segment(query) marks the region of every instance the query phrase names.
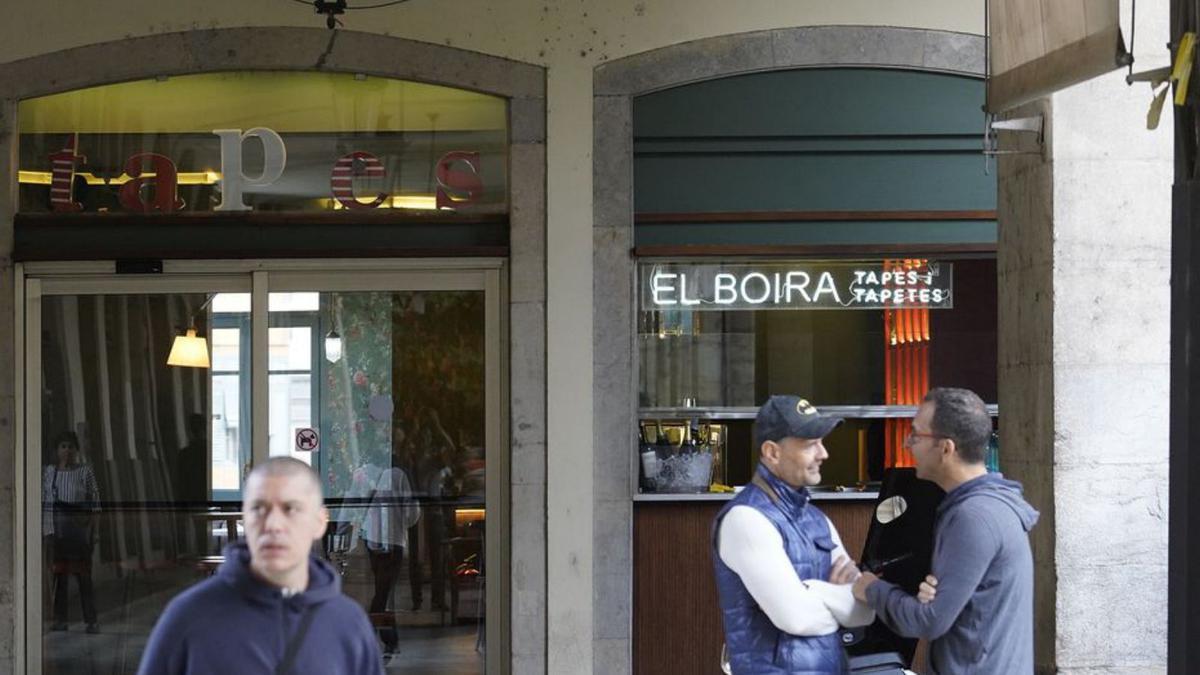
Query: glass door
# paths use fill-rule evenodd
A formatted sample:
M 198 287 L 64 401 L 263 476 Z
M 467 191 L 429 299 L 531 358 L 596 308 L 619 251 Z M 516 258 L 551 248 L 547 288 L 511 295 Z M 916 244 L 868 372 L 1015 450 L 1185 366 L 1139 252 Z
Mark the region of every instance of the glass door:
M 487 608 L 499 606 L 488 586 L 489 570 L 489 526 L 501 526 L 487 506 L 494 493 L 488 480 L 501 474 L 488 466 L 500 443 L 497 303 L 498 274 L 463 271 L 408 275 L 369 273 L 350 276 L 276 273 L 271 275 L 269 300 L 270 368 L 270 454 L 295 456 L 315 466 L 322 477 L 331 519 L 327 553 L 343 575 L 343 591 L 363 605 L 379 635 L 389 673 L 485 673 L 489 633 L 495 633 Z
M 25 279 L 26 469 L 27 671 L 37 673 L 135 673 L 148 635 L 165 602 L 221 565 L 223 545 L 242 535 L 240 501 L 245 473 L 268 456 L 290 455 L 315 467 L 322 480 L 332 526 L 315 548 L 342 576 L 343 590 L 368 612 L 392 673 L 501 673 L 503 636 L 506 513 L 496 507 L 505 496 L 501 364 L 500 268 L 441 271 L 358 269 L 331 272 L 329 263 L 290 269 L 257 262 L 225 275 L 184 273 L 134 278 L 29 274 Z M 207 365 L 173 365 L 172 346 L 190 328 L 206 342 Z
M 32 278 L 25 282 L 26 417 L 25 422 L 26 625 L 29 673 L 135 672 L 145 639 L 164 602 L 210 570 L 221 544 L 232 536 L 216 500 L 225 481 L 218 458 L 234 460 L 247 445 L 238 437 L 254 423 L 239 407 L 238 396 L 249 389 L 249 372 L 234 358 L 230 364 L 224 326 L 214 320 L 214 298 L 248 291 L 251 279 L 247 274 L 190 279 Z M 177 338 L 213 344 L 212 364 L 190 364 L 175 350 Z M 234 469 L 229 487 L 238 490 L 241 475 Z M 207 345 L 192 356 L 209 356 Z

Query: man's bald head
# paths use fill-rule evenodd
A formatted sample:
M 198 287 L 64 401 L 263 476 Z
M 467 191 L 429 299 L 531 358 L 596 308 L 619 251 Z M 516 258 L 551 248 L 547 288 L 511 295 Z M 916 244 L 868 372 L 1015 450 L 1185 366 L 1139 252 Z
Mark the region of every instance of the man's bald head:
M 247 478 L 243 492 L 243 506 L 246 542 L 250 553 L 250 568 L 260 578 L 278 587 L 299 590 L 308 588 L 308 561 L 313 543 L 319 540 L 327 530 L 328 514 L 323 504 L 320 478 L 307 464 L 289 457 L 274 457 L 256 467 Z
M 270 458 L 253 469 L 248 476 L 246 482 L 247 487 L 254 481 L 269 477 L 297 477 L 305 481 L 314 495 L 315 503 L 323 504 L 323 492 L 319 476 L 315 470 L 307 464 L 294 458 L 285 456 L 278 456 Z

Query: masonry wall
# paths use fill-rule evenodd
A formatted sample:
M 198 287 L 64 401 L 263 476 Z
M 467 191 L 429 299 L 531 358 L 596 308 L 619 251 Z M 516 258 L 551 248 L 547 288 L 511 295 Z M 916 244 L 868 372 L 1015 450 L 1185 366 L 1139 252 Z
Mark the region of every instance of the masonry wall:
M 531 589 L 520 601 L 524 607 L 546 606 L 545 615 L 531 626 L 545 631 L 546 653 L 515 657 L 516 672 L 592 673 L 594 644 L 603 645 L 601 662 L 628 654 L 628 638 L 595 642 L 600 635 L 628 635 L 628 628 L 596 625 L 593 618 L 594 531 L 606 532 L 606 523 L 594 524 L 592 476 L 578 468 L 593 466 L 590 433 L 593 406 L 592 363 L 592 70 L 599 62 L 692 39 L 784 26 L 860 23 L 920 27 L 978 33 L 982 31 L 982 6 L 946 0 L 893 4 L 861 0 L 815 4 L 749 0 L 737 3 L 675 0 L 654 2 L 631 0 L 585 3 L 556 0 L 467 0 L 451 4 L 414 0 L 391 8 L 350 12 L 344 19 L 347 28 L 430 42 L 509 58 L 547 67 L 546 187 L 547 247 L 546 291 L 547 357 L 545 365 L 547 446 L 518 449 L 527 453 L 545 452 L 546 476 L 513 476 L 532 485 L 514 491 L 514 500 L 545 500 L 545 541 L 537 538 L 542 528 L 527 528 L 533 535 L 512 545 L 546 548 L 546 589 Z M 82 45 L 150 34 L 244 26 L 321 26 L 322 20 L 301 4 L 285 2 L 243 3 L 167 3 L 137 0 L 116 5 L 64 0 L 52 3 L 33 3 L 0 25 L 0 63 Z M 11 341 L 0 346 L 0 445 L 9 454 L 13 419 Z M 0 556 L 0 664 L 11 662 L 12 608 L 11 554 Z M 0 325 L 12 325 L 10 247 L 12 222 L 0 223 Z M 4 454 L 0 483 L 0 522 L 9 522 L 12 511 L 12 455 Z M 526 626 L 513 624 L 514 641 Z M 615 531 L 613 537 L 629 537 L 628 531 Z
M 1053 175 L 1044 144 L 1034 139 L 1005 139 L 1003 150 L 1031 153 L 1001 158 L 998 192 L 999 244 L 998 249 L 998 370 L 1002 472 L 1023 483 L 1026 499 L 1040 511 L 1039 521 L 1031 535 L 1035 568 L 1035 660 L 1041 672 L 1053 672 L 1056 625 L 1055 605 L 1057 578 L 1055 561 L 1054 444 L 1054 266 Z M 1016 111 L 1014 115 L 1044 115 L 1051 134 L 1054 127 L 1049 101 L 1044 100 Z
M 1166 672 L 1167 510 L 1169 386 L 1171 121 L 1168 112 L 1157 132 L 1144 129 L 1150 97 L 1145 83 L 1130 89 L 1119 72 L 1065 90 L 1009 116 L 1046 114 L 1048 133 L 1043 143 L 1002 133 L 1005 149 L 1032 150 L 1037 154 L 1005 156 L 1000 163 L 1000 385 L 1002 468 L 1025 483 L 1027 496 L 1043 513 L 1034 534 L 1035 547 L 1038 672 L 1135 673 Z M 1166 36 L 1167 7 L 1140 3 L 1137 20 L 1139 35 Z M 1137 71 L 1166 65 L 1165 52 L 1138 53 Z
M 1001 216 L 1000 405 L 1004 412 L 1003 449 L 1006 470 L 1025 481 L 1031 499 L 1044 513 L 1035 537 L 1040 621 L 1059 621 L 1038 644 L 1039 665 L 1068 671 L 1145 672 L 1165 663 L 1167 357 L 1170 143 L 1168 127 L 1153 134 L 1139 131 L 1149 97 L 1143 86 L 1130 91 L 1117 74 L 1058 95 L 1043 107 L 1054 115 L 1045 156 L 1015 157 L 1000 164 Z M 614 512 L 624 498 L 580 467 L 594 467 L 593 412 L 599 393 L 593 387 L 593 72 L 597 65 L 626 56 L 701 38 L 786 27 L 861 24 L 982 33 L 982 4 L 943 0 L 891 3 L 857 0 L 823 3 L 616 0 L 600 3 L 526 0 L 411 1 L 394 7 L 348 13 L 345 27 L 480 52 L 546 67 L 546 143 L 529 145 L 515 161 L 545 163 L 547 356 L 544 368 L 547 408 L 532 417 L 547 424 L 546 444 L 512 451 L 545 455 L 545 475 L 514 475 L 514 499 L 545 505 L 546 526 L 528 528 L 513 545 L 546 549 L 545 588 L 530 588 L 519 600 L 524 611 L 545 614 L 513 627 L 514 641 L 530 640 L 521 630 L 544 632 L 545 652 L 515 656 L 514 672 L 589 673 L 628 663 L 628 626 L 607 625 L 596 611 L 598 595 L 607 611 L 621 602 L 624 585 L 614 578 L 594 579 L 595 560 L 624 550 L 601 545 L 609 539 L 628 546 L 627 516 Z M 63 0 L 29 4 L 0 24 L 0 63 L 88 44 L 163 33 L 247 26 L 320 26 L 323 20 L 299 3 L 165 3 L 146 0 L 113 3 Z M 0 188 L 0 540 L 12 526 L 15 404 L 12 344 L 11 185 Z M 11 584 L 14 561 L 9 548 L 0 554 L 0 673 L 12 662 L 14 606 L 21 592 Z M 1140 2 L 1138 28 L 1144 44 L 1165 37 L 1165 7 Z M 0 175 L 11 175 L 13 139 L 0 137 Z M 596 511 L 597 500 L 613 505 L 614 511 Z M 15 114 L 14 106 L 4 106 L 0 118 Z M 514 309 L 513 325 L 525 323 Z

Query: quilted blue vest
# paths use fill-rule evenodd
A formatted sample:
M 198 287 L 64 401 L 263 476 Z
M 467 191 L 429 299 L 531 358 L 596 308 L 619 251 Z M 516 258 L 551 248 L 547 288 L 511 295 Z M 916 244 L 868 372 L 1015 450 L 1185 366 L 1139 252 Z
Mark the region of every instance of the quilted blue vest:
M 785 550 L 800 579 L 828 579 L 831 568 L 831 552 L 834 546 L 826 518 L 817 508 L 808 504 L 809 493 L 806 489 L 796 490 L 785 484 L 759 464 L 754 482 L 747 486 L 718 513 L 713 526 L 713 557 L 720 605 L 723 615 L 727 648 L 733 675 L 811 675 L 847 672 L 846 658 L 837 633 L 812 637 L 790 635 L 779 630 L 759 607 L 742 582 L 739 576 L 722 562 L 717 551 L 716 533 L 725 514 L 734 506 L 750 506 L 766 516 L 781 534 Z

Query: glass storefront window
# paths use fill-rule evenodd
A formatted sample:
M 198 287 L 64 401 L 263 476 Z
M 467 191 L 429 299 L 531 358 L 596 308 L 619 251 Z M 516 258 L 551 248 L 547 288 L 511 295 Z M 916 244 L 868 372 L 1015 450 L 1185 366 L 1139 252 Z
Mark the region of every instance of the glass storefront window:
M 817 405 L 859 406 L 897 404 L 886 395 L 889 381 L 885 367 L 887 347 L 902 341 L 908 315 L 880 309 L 690 311 L 686 309 L 655 310 L 643 306 L 639 314 L 638 339 L 640 366 L 639 383 L 640 407 L 753 407 L 773 393 L 799 392 Z M 922 367 L 931 372 L 931 379 L 974 389 L 988 401 L 995 401 L 995 261 L 987 259 L 952 260 L 955 277 L 953 309 L 928 309 L 923 316 L 921 341 L 930 345 Z
M 314 549 L 342 575 L 342 590 L 365 608 L 388 657 L 387 673 L 484 673 L 487 648 L 487 488 L 489 396 L 488 329 L 486 290 L 340 291 L 269 292 L 265 360 L 254 362 L 254 307 L 249 293 L 48 294 L 40 302 L 40 440 L 41 546 L 32 546 L 42 581 L 38 656 L 42 673 L 136 673 L 144 642 L 166 601 L 213 573 L 222 561 L 222 546 L 244 534 L 239 502 L 246 468 L 267 455 L 289 455 L 311 464 L 321 477 L 332 523 Z M 180 327 L 192 323 L 209 344 L 211 368 L 168 366 L 167 355 Z M 268 386 L 264 411 L 253 412 L 252 372 L 264 368 Z M 256 414 L 267 428 L 267 448 L 252 451 Z M 342 349 L 333 359 L 324 339 L 332 330 L 340 334 Z M 313 446 L 301 447 L 299 431 L 315 431 Z
M 638 322 L 639 396 L 644 440 L 655 442 L 660 419 L 666 425 L 670 448 L 659 456 L 679 454 L 685 424 L 690 419 L 712 424 L 715 454 L 714 481 L 746 483 L 758 452 L 752 445 L 755 408 L 773 394 L 798 394 L 823 409 L 851 418 L 826 440 L 831 455 L 822 472 L 826 484 L 847 486 L 877 480 L 885 467 L 912 465 L 902 441 L 913 409 L 930 386 L 970 387 L 990 403 L 996 402 L 996 260 L 988 258 L 941 259 L 940 264 L 954 271 L 951 308 L 852 308 L 847 290 L 840 291 L 842 305 L 803 309 L 798 291 L 792 306 L 785 306 L 788 289 L 773 294 L 774 272 L 767 272 L 747 285 L 750 301 L 779 302 L 770 309 L 721 309 L 717 302 L 744 302 L 733 289 L 735 274 L 724 279 L 720 297 L 694 277 L 681 286 L 679 273 L 698 275 L 705 269 L 731 269 L 740 265 L 641 262 Z M 809 270 L 842 265 L 825 261 L 792 261 L 792 266 Z M 655 282 L 652 270 L 667 269 L 677 276 Z M 768 261 L 759 267 L 789 268 L 783 261 Z M 814 282 L 807 288 L 815 306 Z M 883 260 L 862 266 L 887 267 Z
M 242 72 L 190 75 L 109 85 L 20 101 L 19 206 L 20 213 L 271 211 L 331 211 L 394 209 L 435 211 L 505 212 L 507 201 L 507 104 L 502 98 L 429 84 L 347 74 L 288 72 Z
M 485 560 L 485 504 L 484 297 L 480 291 L 430 291 L 420 292 L 312 292 L 308 305 L 294 301 L 304 294 L 270 293 L 271 373 L 271 454 L 290 454 L 320 468 L 332 521 L 331 556 L 343 571 L 343 591 L 364 605 L 386 646 L 398 654 L 390 662 L 389 673 L 482 673 Z M 319 450 L 308 452 L 295 447 L 295 430 L 311 426 L 319 433 Z M 331 330 L 340 335 L 341 351 L 331 360 L 323 339 Z
M 41 421 L 42 587 L 36 595 L 42 601 L 42 673 L 136 672 L 141 647 L 165 601 L 198 579 L 196 564 L 216 552 L 218 533 L 206 517 L 212 491 L 236 489 L 250 418 L 239 413 L 241 392 L 248 391 L 249 375 L 237 367 L 237 336 L 222 329 L 211 330 L 203 309 L 210 295 L 189 294 L 62 295 L 45 298 L 42 305 Z M 168 366 L 167 359 L 174 335 L 194 315 L 198 335 L 219 344 L 214 371 Z

